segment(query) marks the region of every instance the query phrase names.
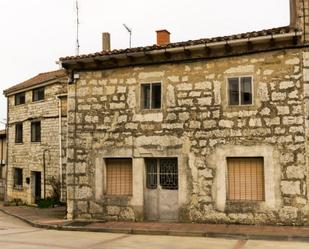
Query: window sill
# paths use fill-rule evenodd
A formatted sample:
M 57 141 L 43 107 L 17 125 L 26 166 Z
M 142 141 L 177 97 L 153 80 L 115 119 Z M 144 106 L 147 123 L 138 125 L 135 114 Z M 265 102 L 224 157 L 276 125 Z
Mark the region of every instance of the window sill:
M 232 212 L 240 213 L 253 212 L 258 211 L 260 208 L 261 204 L 265 203 L 265 201 L 249 201 L 251 200 L 235 201 L 227 200 L 226 203 L 225 211 Z
M 23 187 L 21 186 L 15 186 L 12 188 L 16 191 L 23 191 Z
M 15 142 L 15 145 L 23 145 L 25 143 L 21 142 Z
M 32 100 L 31 104 L 32 103 L 40 103 L 45 101 L 45 99 L 41 99 L 43 100 Z

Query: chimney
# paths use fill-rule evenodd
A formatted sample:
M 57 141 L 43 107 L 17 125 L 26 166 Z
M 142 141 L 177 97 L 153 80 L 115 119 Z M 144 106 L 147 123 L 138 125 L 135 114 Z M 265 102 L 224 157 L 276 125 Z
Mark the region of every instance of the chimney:
M 297 27 L 298 22 L 297 18 L 298 20 L 298 5 L 296 1 L 297 0 L 290 0 L 290 27 L 295 28 Z
M 157 35 L 157 45 L 166 45 L 170 43 L 170 32 L 164 29 L 165 30 L 160 30 L 156 31 Z
M 111 33 L 105 32 L 103 33 L 102 34 L 102 50 L 105 51 L 110 51 L 111 49 L 110 34 Z

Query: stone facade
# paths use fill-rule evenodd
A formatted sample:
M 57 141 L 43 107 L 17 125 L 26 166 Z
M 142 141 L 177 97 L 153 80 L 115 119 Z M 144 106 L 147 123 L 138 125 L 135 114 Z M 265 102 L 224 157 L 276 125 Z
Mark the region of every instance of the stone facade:
M 306 84 L 309 80 L 307 69 L 309 62 L 308 52 L 303 52 L 303 49 L 281 49 L 283 50 L 212 60 L 207 62 L 199 61 L 189 63 L 167 64 L 151 66 L 140 66 L 99 71 L 79 72 L 80 77 L 74 84 L 69 85 L 68 94 L 68 207 L 69 217 L 136 220 L 144 219 L 144 158 L 174 156 L 179 160 L 179 220 L 198 222 L 260 224 L 305 224 L 308 217 L 307 164 L 307 130 L 306 122 L 308 88 Z M 232 205 L 226 202 L 226 191 L 221 189 L 226 183 L 226 158 L 231 156 L 260 156 L 264 158 L 265 168 L 265 201 L 260 203 Z M 133 158 L 133 196 L 127 198 L 105 196 L 102 189 L 104 184 L 104 158 L 126 157 Z M 227 77 L 253 76 L 253 104 L 249 106 L 229 106 L 227 102 Z M 140 110 L 140 83 L 160 82 L 162 86 L 162 110 Z
M 8 100 L 8 132 L 9 136 L 8 145 L 8 170 L 7 189 L 8 201 L 12 201 L 18 199 L 24 203 L 31 204 L 35 203 L 35 184 L 40 184 L 36 187 L 40 190 L 39 198 L 53 196 L 55 188 L 59 188 L 59 184 L 62 186 L 62 199 L 65 200 L 66 196 L 65 184 L 61 183 L 65 181 L 66 155 L 66 140 L 67 126 L 66 103 L 66 78 L 59 79 L 49 82 L 38 83 L 29 88 L 22 88 L 17 92 L 25 92 L 25 104 L 15 105 L 15 92 L 6 93 Z M 41 138 L 40 142 L 31 142 L 31 121 L 41 121 Z M 17 188 L 14 185 L 14 168 L 22 169 L 22 186 Z M 33 101 L 33 89 L 44 86 L 44 100 Z M 16 135 L 16 123 L 22 123 L 23 130 L 22 143 L 16 143 L 15 137 Z M 35 179 L 37 172 L 40 179 Z M 60 156 L 60 145 L 61 147 L 61 159 Z M 57 185 L 58 187 L 52 187 Z
M 6 176 L 6 165 L 7 159 L 6 161 L 7 156 L 7 152 L 6 147 L 7 149 L 6 142 L 7 144 L 6 136 L 6 132 L 7 131 L 3 130 L 1 131 L 0 132 L 0 200 L 4 200 L 5 192 L 5 186 L 6 180 L 5 182 Z

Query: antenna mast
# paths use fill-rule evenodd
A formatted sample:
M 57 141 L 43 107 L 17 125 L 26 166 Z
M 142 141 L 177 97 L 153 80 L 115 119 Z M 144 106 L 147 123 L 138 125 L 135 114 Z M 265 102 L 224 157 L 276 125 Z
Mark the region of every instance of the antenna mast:
M 79 20 L 79 7 L 78 0 L 76 0 L 76 55 L 79 55 L 80 44 L 79 41 L 79 23 L 80 25 Z
M 129 34 L 129 48 L 131 48 L 132 34 L 132 29 L 130 28 L 125 24 L 123 24 L 123 25 L 128 32 Z

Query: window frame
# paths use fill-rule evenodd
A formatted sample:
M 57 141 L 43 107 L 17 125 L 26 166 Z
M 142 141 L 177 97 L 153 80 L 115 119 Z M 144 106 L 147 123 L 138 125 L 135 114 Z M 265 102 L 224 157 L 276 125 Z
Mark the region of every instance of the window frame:
M 241 157 L 237 156 L 239 157 L 226 157 L 226 168 L 227 166 L 226 173 L 226 201 L 229 203 L 258 203 L 265 202 L 266 200 L 266 195 L 265 190 L 266 192 L 265 173 L 265 162 L 264 157 L 260 157 L 260 156 L 255 157 L 245 156 Z M 262 197 L 261 199 L 253 200 L 255 199 L 248 200 L 250 199 L 232 199 L 229 195 L 229 185 L 230 187 L 229 180 L 229 165 L 228 160 L 231 159 L 260 159 L 262 160 L 262 164 L 261 167 L 262 167 L 261 171 L 262 177 Z M 251 193 L 251 198 L 252 196 L 252 191 Z M 246 176 L 245 174 L 245 178 L 246 180 Z M 246 196 L 246 192 L 245 190 L 245 194 Z
M 22 168 L 14 167 L 13 168 L 13 188 L 18 190 L 22 190 L 23 186 L 23 170 Z M 21 173 L 21 175 L 17 178 L 16 179 L 17 172 Z
M 163 90 L 163 85 L 161 81 L 155 81 L 151 82 L 144 82 L 140 83 L 140 102 L 139 100 L 140 106 L 140 110 L 143 111 L 155 111 L 162 110 L 163 102 L 163 93 L 162 88 Z M 153 90 L 153 85 L 160 85 L 160 107 L 158 108 L 153 108 L 152 106 L 153 100 L 152 96 Z M 149 108 L 144 108 L 144 101 L 143 86 L 147 86 L 145 85 L 150 85 L 150 89 L 149 98 L 150 96 L 149 103 Z
M 42 128 L 41 121 L 35 121 L 31 122 L 30 133 L 31 131 L 30 135 L 31 137 L 30 139 L 32 143 L 40 143 L 42 139 Z M 39 124 L 40 129 L 39 130 L 39 139 L 37 139 L 38 137 L 36 134 L 34 138 L 33 135 L 33 131 L 34 125 L 37 125 L 35 124 Z M 37 129 L 37 128 L 38 127 L 34 128 Z M 37 132 L 37 130 L 34 131 Z
M 227 99 L 227 103 L 228 107 L 249 107 L 254 105 L 255 100 L 254 95 L 255 97 L 254 84 L 253 75 L 242 75 L 240 76 L 230 76 L 226 78 L 226 88 L 227 94 L 226 92 Z M 250 78 L 251 80 L 251 103 L 249 104 L 242 104 L 242 93 L 241 89 L 242 84 L 241 79 L 243 79 L 244 78 Z M 233 106 L 230 102 L 230 87 L 229 80 L 231 79 L 235 79 L 237 78 L 238 80 L 238 104 L 234 105 Z
M 105 166 L 105 174 L 104 180 L 105 178 L 104 191 L 104 195 L 108 197 L 125 198 L 129 198 L 133 196 L 133 186 L 134 182 L 133 175 L 133 160 L 132 158 L 122 157 L 120 158 L 104 158 Z M 117 161 L 117 160 L 121 161 L 121 160 L 125 161 L 126 160 L 130 160 L 131 176 L 130 188 L 131 188 L 128 194 L 122 194 L 114 193 L 116 194 L 110 193 L 109 192 L 109 178 L 108 174 L 109 172 L 108 167 L 111 167 L 108 162 L 109 161 Z M 118 178 L 116 179 L 120 180 L 122 176 L 118 176 Z M 124 172 L 119 172 L 122 173 Z
M 32 102 L 36 102 L 45 100 L 45 87 L 43 86 L 44 87 L 39 87 L 32 90 Z M 42 90 L 43 90 L 43 94 L 42 98 L 40 98 L 39 91 Z M 37 95 L 34 93 L 37 92 Z M 37 96 L 37 98 L 34 97 Z
M 14 97 L 14 102 L 15 106 L 24 105 L 26 102 L 26 92 L 24 91 L 25 92 L 20 92 L 15 94 Z M 17 102 L 18 97 L 22 96 L 23 96 L 24 99 L 22 103 L 21 102 L 17 103 Z
M 23 142 L 23 122 L 18 122 L 20 123 L 16 123 L 15 126 L 15 144 L 22 144 Z M 21 135 L 21 137 L 19 141 L 18 139 L 18 135 L 17 137 L 18 131 L 18 126 L 21 130 L 20 129 Z

